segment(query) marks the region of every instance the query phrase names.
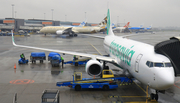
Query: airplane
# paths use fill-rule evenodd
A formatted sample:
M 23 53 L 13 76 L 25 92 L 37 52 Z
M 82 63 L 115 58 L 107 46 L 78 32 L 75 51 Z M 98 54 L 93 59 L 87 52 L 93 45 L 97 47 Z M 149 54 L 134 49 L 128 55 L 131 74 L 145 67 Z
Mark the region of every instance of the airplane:
M 148 30 L 151 30 L 152 29 L 152 25 L 148 27 L 143 27 L 143 25 L 140 25 L 140 27 L 129 27 L 128 29 L 132 32 L 144 32 Z
M 143 25 L 138 26 L 140 27 L 127 27 L 131 30 L 136 30 L 143 29 Z
M 65 27 L 81 27 L 86 26 L 84 25 L 88 22 L 86 20 L 82 22 L 77 26 L 75 24 L 74 26 L 70 25 L 66 26 L 68 25 L 62 25 Z M 61 27 L 60 25 L 59 27 Z
M 107 17 L 105 17 L 101 23 L 100 22 L 98 26 L 85 26 L 81 25 L 77 27 L 73 27 L 59 26 L 53 26 L 43 27 L 40 31 L 41 33 L 45 33 L 46 36 L 46 33 L 50 33 L 59 35 L 64 34 L 69 34 L 69 36 L 77 36 L 77 33 L 96 33 L 101 31 L 104 30 L 107 22 Z
M 152 25 L 148 27 L 144 27 L 144 30 L 151 30 L 152 29 Z
M 108 69 L 108 67 L 104 64 L 108 63 L 111 63 L 118 66 L 118 67 L 124 71 L 125 75 L 127 74 L 130 75 L 145 85 L 147 85 L 150 90 L 151 88 L 151 95 L 150 95 L 152 99 L 158 100 L 158 92 L 163 91 L 164 91 L 174 85 L 175 79 L 175 75 L 174 70 L 169 59 L 165 56 L 161 54 L 156 53 L 154 50 L 154 46 L 144 43 L 132 40 L 126 38 L 127 36 L 115 36 L 112 30 L 110 18 L 110 12 L 108 8 L 107 19 L 107 35 L 104 37 L 99 37 L 105 40 L 104 41 L 103 45 L 105 50 L 108 55 L 109 53 L 109 57 L 105 56 L 89 54 L 88 53 L 84 53 L 69 51 L 51 49 L 36 47 L 21 45 L 15 44 L 14 40 L 13 31 L 12 32 L 12 42 L 14 46 L 32 49 L 42 50 L 46 51 L 62 53 L 72 55 L 82 56 L 92 58 L 86 64 L 85 69 L 86 73 L 87 73 L 92 76 L 100 76 L 102 71 L 104 68 Z M 103 63 L 100 62 L 103 61 Z
M 125 31 L 126 27 L 127 29 L 130 23 L 129 21 L 125 26 L 121 27 L 115 27 L 114 26 L 113 31 L 119 32 L 123 32 L 124 29 Z

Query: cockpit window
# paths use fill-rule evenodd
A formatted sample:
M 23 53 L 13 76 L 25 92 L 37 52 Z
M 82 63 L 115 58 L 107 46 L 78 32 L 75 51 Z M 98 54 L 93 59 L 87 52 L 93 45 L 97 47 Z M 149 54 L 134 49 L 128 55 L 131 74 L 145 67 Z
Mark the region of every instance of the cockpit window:
M 153 62 L 150 62 L 150 66 L 148 67 L 153 67 Z
M 161 62 L 163 63 L 159 63 L 148 61 L 147 60 L 146 65 L 149 67 L 172 67 L 171 63 L 165 63 Z
M 147 60 L 146 65 L 149 67 L 150 62 L 148 61 Z
M 164 64 L 162 63 L 154 63 L 154 66 L 157 67 L 164 67 Z
M 172 67 L 171 63 L 165 63 L 165 67 Z
M 148 67 L 153 67 L 153 62 L 147 61 L 146 64 Z

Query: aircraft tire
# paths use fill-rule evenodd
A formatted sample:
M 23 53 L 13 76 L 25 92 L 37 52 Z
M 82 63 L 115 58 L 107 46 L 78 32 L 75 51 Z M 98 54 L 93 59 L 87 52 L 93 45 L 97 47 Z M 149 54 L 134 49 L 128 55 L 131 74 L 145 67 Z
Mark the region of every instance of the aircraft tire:
M 75 62 L 75 66 L 78 66 L 78 62 Z
M 105 91 L 109 90 L 109 86 L 108 85 L 104 85 L 103 88 Z
M 74 37 L 77 37 L 77 34 L 74 34 Z
M 156 101 L 158 101 L 158 94 L 154 94 L 156 95 L 154 96 Z
M 75 88 L 76 91 L 80 91 L 81 90 L 81 86 L 80 85 L 76 85 Z
M 151 93 L 150 96 L 151 100 L 154 100 L 155 96 L 155 94 Z

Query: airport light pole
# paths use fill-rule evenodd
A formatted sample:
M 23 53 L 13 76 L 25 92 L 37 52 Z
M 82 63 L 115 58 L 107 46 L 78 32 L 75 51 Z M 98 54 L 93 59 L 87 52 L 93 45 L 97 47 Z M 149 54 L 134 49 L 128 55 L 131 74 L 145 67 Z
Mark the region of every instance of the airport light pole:
M 65 15 L 65 22 L 66 20 L 66 16 L 68 15 Z
M 117 27 L 119 24 L 119 16 L 117 16 Z
M 85 20 L 86 18 L 86 11 L 85 13 Z
M 12 4 L 12 18 L 14 18 L 14 4 Z
M 51 9 L 52 13 L 52 21 L 53 19 L 53 13 L 54 9 Z
M 16 14 L 17 12 L 15 10 L 15 17 L 16 19 Z
M 45 19 L 45 14 L 47 13 L 44 13 L 44 21 Z

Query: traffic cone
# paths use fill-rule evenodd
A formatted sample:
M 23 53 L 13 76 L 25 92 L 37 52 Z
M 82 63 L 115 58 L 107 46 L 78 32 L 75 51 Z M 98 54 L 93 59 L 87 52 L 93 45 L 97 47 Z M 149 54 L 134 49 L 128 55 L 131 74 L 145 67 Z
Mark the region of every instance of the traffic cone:
M 16 69 L 16 64 L 14 64 L 14 69 Z
M 95 80 L 95 76 L 94 74 L 94 78 Z

